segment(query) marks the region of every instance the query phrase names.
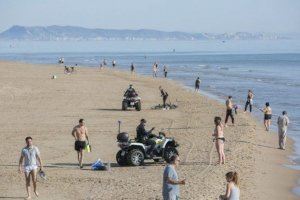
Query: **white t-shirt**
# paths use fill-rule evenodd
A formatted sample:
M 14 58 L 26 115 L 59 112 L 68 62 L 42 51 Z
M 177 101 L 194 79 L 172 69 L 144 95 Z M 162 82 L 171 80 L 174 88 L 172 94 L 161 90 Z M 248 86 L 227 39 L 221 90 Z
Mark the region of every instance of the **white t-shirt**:
M 29 147 L 25 147 L 23 148 L 21 154 L 23 155 L 25 162 L 24 160 L 24 164 L 25 168 L 27 166 L 32 166 L 37 165 L 37 156 L 41 155 L 40 154 L 40 153 L 37 147 L 33 146 Z

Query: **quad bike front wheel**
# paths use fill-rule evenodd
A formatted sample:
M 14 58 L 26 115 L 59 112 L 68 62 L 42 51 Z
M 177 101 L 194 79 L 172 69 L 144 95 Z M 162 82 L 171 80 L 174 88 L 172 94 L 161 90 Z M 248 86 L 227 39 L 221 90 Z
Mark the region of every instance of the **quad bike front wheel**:
M 141 109 L 141 103 L 142 102 L 138 101 L 135 106 L 137 111 L 140 111 Z
M 128 164 L 132 165 L 133 166 L 139 166 L 143 164 L 144 162 L 144 155 L 142 151 L 138 149 L 133 149 L 130 151 L 129 152 L 127 156 L 127 160 Z
M 116 156 L 116 160 L 117 162 L 120 166 L 124 166 L 127 165 L 126 154 L 122 156 L 122 150 L 119 150 Z
M 127 110 L 128 104 L 127 106 L 127 102 L 123 101 L 122 104 L 122 110 L 125 110 L 123 111 Z
M 164 152 L 164 159 L 168 164 L 170 161 L 171 157 L 175 155 L 179 155 L 177 149 L 174 147 L 166 147 L 165 151 Z

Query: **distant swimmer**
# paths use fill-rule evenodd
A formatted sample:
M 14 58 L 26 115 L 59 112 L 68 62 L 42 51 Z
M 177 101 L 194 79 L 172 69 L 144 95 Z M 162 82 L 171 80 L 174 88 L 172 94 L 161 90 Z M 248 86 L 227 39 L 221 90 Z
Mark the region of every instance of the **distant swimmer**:
M 164 76 L 166 78 L 167 78 L 168 70 L 168 68 L 165 64 L 163 68 Z
M 225 195 L 220 195 L 220 200 L 239 200 L 240 198 L 239 180 L 237 172 L 229 172 L 225 175 L 227 183 L 226 190 L 226 191 Z
M 221 117 L 215 117 L 214 119 L 215 127 L 213 135 L 215 144 L 219 159 L 219 164 L 225 164 L 225 159 L 224 146 L 225 140 L 224 133 L 223 128 L 224 130 L 223 124 L 221 122 Z
M 201 81 L 199 77 L 198 76 L 195 82 L 195 92 L 199 92 L 200 85 Z
M 252 90 L 248 90 L 247 100 L 245 106 L 244 112 L 246 112 L 249 105 L 250 111 L 251 112 L 252 112 L 252 108 L 253 104 L 254 92 L 253 94 Z
M 262 110 L 264 114 L 264 125 L 266 129 L 266 131 L 269 131 L 271 123 L 272 115 L 272 110 L 270 106 L 269 102 L 266 102 L 264 110 L 263 108 Z
M 77 155 L 80 169 L 84 168 L 83 167 L 83 160 L 84 154 L 83 156 L 83 151 L 86 147 L 88 141 L 89 144 L 88 132 L 87 128 L 86 128 L 84 119 L 80 119 L 79 122 L 79 124 L 73 128 L 72 133 L 73 138 L 74 136 L 75 142 L 75 150 L 77 151 Z
M 286 111 L 283 111 L 281 116 L 279 116 L 277 122 L 278 128 L 279 144 L 279 149 L 285 150 L 286 141 L 287 131 L 288 126 L 290 122 Z
M 232 96 L 228 96 L 228 99 L 226 101 L 226 112 L 225 123 L 225 127 L 227 127 L 228 118 L 230 117 L 233 125 L 234 125 L 234 119 L 233 112 L 234 104 L 233 106 Z
M 21 156 L 19 160 L 19 172 L 25 174 L 27 197 L 27 198 L 24 199 L 31 199 L 30 184 L 32 178 L 34 192 L 37 197 L 39 195 L 37 191 L 37 172 L 38 166 L 40 167 L 40 171 L 42 171 L 43 167 L 41 158 L 39 150 L 36 146 L 33 145 L 32 139 L 31 137 L 27 137 L 25 138 L 26 146 L 22 149 L 21 154 Z M 23 163 L 24 160 L 24 168 L 22 167 Z

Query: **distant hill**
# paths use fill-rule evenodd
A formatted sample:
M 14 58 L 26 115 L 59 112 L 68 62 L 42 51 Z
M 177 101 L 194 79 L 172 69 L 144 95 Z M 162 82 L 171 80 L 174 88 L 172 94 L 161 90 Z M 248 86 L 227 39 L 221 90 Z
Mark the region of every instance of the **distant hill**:
M 189 41 L 194 40 L 273 40 L 282 39 L 284 38 L 274 34 L 256 33 L 255 34 L 246 32 L 228 33 L 221 34 L 199 33 L 190 33 L 174 31 L 175 32 L 168 32 L 148 29 L 132 30 L 101 29 L 93 29 L 80 27 L 68 26 L 58 26 L 54 25 L 45 27 L 41 26 L 28 27 L 22 26 L 13 26 L 4 32 L 0 33 L 0 40 L 23 40 L 46 41 L 53 41 L 76 40 L 185 40 Z

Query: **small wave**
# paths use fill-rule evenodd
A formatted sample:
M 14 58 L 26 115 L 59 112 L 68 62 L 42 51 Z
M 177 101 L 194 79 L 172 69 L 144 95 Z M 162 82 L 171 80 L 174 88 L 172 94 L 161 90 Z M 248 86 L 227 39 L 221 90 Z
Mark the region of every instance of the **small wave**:
M 229 70 L 229 68 L 227 67 L 219 67 L 220 70 Z

